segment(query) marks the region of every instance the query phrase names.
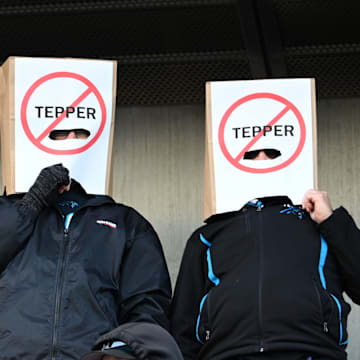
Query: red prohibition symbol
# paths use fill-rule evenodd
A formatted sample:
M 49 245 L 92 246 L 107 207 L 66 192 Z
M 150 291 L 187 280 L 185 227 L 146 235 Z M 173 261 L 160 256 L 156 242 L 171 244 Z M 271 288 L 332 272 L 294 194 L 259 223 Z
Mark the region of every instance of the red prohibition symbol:
M 91 147 L 100 137 L 104 129 L 106 121 L 106 108 L 105 103 L 99 91 L 92 82 L 83 76 L 76 73 L 68 72 L 55 72 L 46 75 L 37 80 L 27 91 L 23 99 L 21 106 L 21 124 L 29 140 L 38 148 L 48 153 L 58 155 L 69 155 L 82 153 Z M 65 111 L 50 124 L 39 136 L 35 137 L 29 126 L 27 114 L 27 110 L 29 101 L 39 87 L 48 81 L 50 81 L 57 78 L 67 78 L 74 79 L 83 83 L 87 86 L 86 90 L 76 99 L 70 105 L 70 107 L 76 107 L 87 97 L 92 93 L 94 94 L 100 106 L 101 112 L 101 120 L 99 128 L 96 133 L 95 136 L 84 145 L 77 148 L 64 150 L 54 149 L 44 145 L 41 143 L 58 124 L 67 116 Z
M 280 170 L 292 164 L 300 154 L 304 146 L 306 137 L 306 129 L 304 120 L 300 112 L 295 105 L 283 97 L 276 94 L 263 92 L 265 93 L 256 93 L 248 95 L 238 100 L 231 105 L 222 117 L 218 132 L 218 138 L 221 150 L 227 160 L 235 167 L 243 171 L 253 173 L 268 173 Z M 258 99 L 270 99 L 279 102 L 285 106 L 267 125 L 271 126 L 275 124 L 286 114 L 290 111 L 294 114 L 299 124 L 300 130 L 300 136 L 299 143 L 291 156 L 283 162 L 275 166 L 264 168 L 254 168 L 241 164 L 240 161 L 246 152 L 250 150 L 253 145 L 264 135 L 264 130 L 260 131 L 235 157 L 230 154 L 227 147 L 224 134 L 226 125 L 230 117 L 234 111 L 236 109 L 247 102 L 252 101 Z

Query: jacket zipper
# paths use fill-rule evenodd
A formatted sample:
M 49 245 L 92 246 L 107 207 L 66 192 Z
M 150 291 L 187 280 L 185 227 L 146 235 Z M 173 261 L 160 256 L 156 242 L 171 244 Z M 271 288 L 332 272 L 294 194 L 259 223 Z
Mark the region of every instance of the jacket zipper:
M 315 288 L 318 299 L 318 300 L 320 311 L 321 316 L 322 320 L 322 329 L 324 333 L 328 333 L 329 332 L 328 327 L 328 323 L 326 319 L 324 318 L 323 307 L 321 301 L 320 291 L 317 286 L 316 283 L 314 286 Z M 331 302 L 331 299 L 330 300 Z
M 64 228 L 63 237 L 63 241 L 61 249 L 60 264 L 59 276 L 57 279 L 55 297 L 55 309 L 54 318 L 53 331 L 51 351 L 51 360 L 55 360 L 56 358 L 57 334 L 59 325 L 60 310 L 63 284 L 64 280 L 65 261 L 69 242 L 69 235 L 68 226 Z
M 210 320 L 211 322 L 210 302 L 210 291 L 208 292 L 209 296 L 207 297 L 206 306 L 207 324 L 207 328 L 205 332 L 206 336 L 205 335 L 205 339 L 207 342 L 210 338 L 211 334 L 211 325 Z
M 257 206 L 256 211 L 258 215 L 259 223 L 259 234 L 258 238 L 259 252 L 259 267 L 258 290 L 258 307 L 259 327 L 260 339 L 259 348 L 259 352 L 264 352 L 263 335 L 263 321 L 262 304 L 262 300 L 263 266 L 263 238 L 262 219 L 262 215 L 261 211 L 263 207 L 262 203 L 258 203 Z

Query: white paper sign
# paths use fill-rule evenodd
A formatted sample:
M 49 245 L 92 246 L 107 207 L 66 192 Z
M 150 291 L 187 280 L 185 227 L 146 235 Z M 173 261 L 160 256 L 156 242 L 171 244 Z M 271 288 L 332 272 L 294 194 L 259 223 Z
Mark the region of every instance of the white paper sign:
M 105 194 L 110 133 L 113 113 L 113 88 L 114 62 L 93 60 L 37 58 L 15 58 L 15 192 L 26 192 L 35 180 L 41 169 L 52 164 L 61 163 L 70 170 L 71 177 L 79 181 L 89 193 Z M 80 129 L 86 132 L 87 138 L 59 140 L 54 140 L 53 135 L 56 131 Z
M 314 144 L 313 116 L 315 112 L 313 99 L 314 83 L 312 79 L 278 79 L 272 80 L 210 82 L 211 122 L 215 179 L 216 213 L 239 209 L 249 200 L 259 197 L 278 195 L 288 195 L 294 203 L 299 204 L 306 190 L 315 187 L 314 155 L 315 151 Z M 281 155 L 271 160 L 245 160 L 243 155 L 251 150 L 274 149 L 280 151 Z

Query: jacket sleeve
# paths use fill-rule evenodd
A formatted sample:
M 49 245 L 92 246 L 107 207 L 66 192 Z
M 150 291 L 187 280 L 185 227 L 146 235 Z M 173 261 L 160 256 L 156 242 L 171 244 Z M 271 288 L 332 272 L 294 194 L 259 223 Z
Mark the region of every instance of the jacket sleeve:
M 4 270 L 10 262 L 26 244 L 32 232 L 36 219 L 42 210 L 56 201 L 59 187 L 70 183 L 69 175 L 69 171 L 59 163 L 42 169 L 34 183 L 26 193 L 21 195 L 4 196 L 0 198 L 0 273 Z
M 342 206 L 341 208 L 336 209 L 331 216 L 319 225 L 320 232 L 328 244 L 335 256 L 339 265 L 342 279 L 343 279 L 344 289 L 346 292 L 354 302 L 360 305 L 360 231 L 357 227 L 354 221 L 347 211 Z
M 19 205 L 19 200 L 14 200 L 2 195 L 0 198 L 0 273 L 2 273 L 10 262 L 25 246 L 31 234 L 37 214 L 29 209 L 28 213 L 23 211 Z
M 201 344 L 196 337 L 196 330 L 197 318 L 199 314 L 200 304 L 205 292 L 206 281 L 205 266 L 205 248 L 200 241 L 199 233 L 195 232 L 188 241 L 184 251 L 176 283 L 171 310 L 171 331 L 179 345 L 185 360 L 191 360 L 196 359 L 200 350 Z
M 156 323 L 169 330 L 169 320 L 168 320 L 171 297 L 171 284 L 167 266 L 159 238 L 153 228 L 146 220 L 136 213 L 137 219 L 135 225 L 132 219 L 128 221 L 130 229 L 128 231 L 130 235 L 128 242 L 128 247 L 124 256 L 120 274 L 120 299 L 121 299 L 119 319 L 120 323 L 145 321 L 146 322 Z

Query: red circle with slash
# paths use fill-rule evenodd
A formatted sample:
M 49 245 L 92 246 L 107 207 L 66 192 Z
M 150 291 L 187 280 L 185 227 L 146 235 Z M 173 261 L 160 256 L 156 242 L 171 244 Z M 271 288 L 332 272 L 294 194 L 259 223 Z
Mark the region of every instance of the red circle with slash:
M 100 137 L 104 129 L 106 121 L 106 105 L 99 91 L 92 82 L 83 76 L 76 73 L 68 72 L 55 72 L 46 75 L 37 80 L 27 91 L 23 99 L 21 106 L 21 122 L 26 135 L 33 144 L 40 149 L 48 153 L 58 155 L 69 155 L 82 153 L 91 147 Z M 74 79 L 83 83 L 88 87 L 70 106 L 75 107 L 79 105 L 84 99 L 92 93 L 94 94 L 100 106 L 101 112 L 101 120 L 99 128 L 93 138 L 88 142 L 86 144 L 76 148 L 63 150 L 51 148 L 42 144 L 41 141 L 64 119 L 66 114 L 65 111 L 36 138 L 29 127 L 27 116 L 27 109 L 30 98 L 41 85 L 56 78 L 67 78 Z
M 304 120 L 300 112 L 295 105 L 283 97 L 272 93 L 255 93 L 246 96 L 238 100 L 230 106 L 223 116 L 220 123 L 218 134 L 218 138 L 221 149 L 225 157 L 232 165 L 241 170 L 252 173 L 268 173 L 280 170 L 292 164 L 300 154 L 304 146 L 306 137 L 306 128 Z M 233 111 L 245 103 L 257 99 L 270 99 L 279 102 L 286 107 L 266 125 L 268 126 L 272 126 L 278 121 L 290 110 L 295 116 L 299 124 L 300 130 L 300 137 L 299 142 L 293 154 L 285 161 L 275 166 L 264 168 L 254 168 L 244 165 L 239 162 L 247 151 L 264 135 L 264 130 L 260 131 L 240 152 L 235 158 L 229 152 L 226 145 L 224 134 L 226 125 Z

